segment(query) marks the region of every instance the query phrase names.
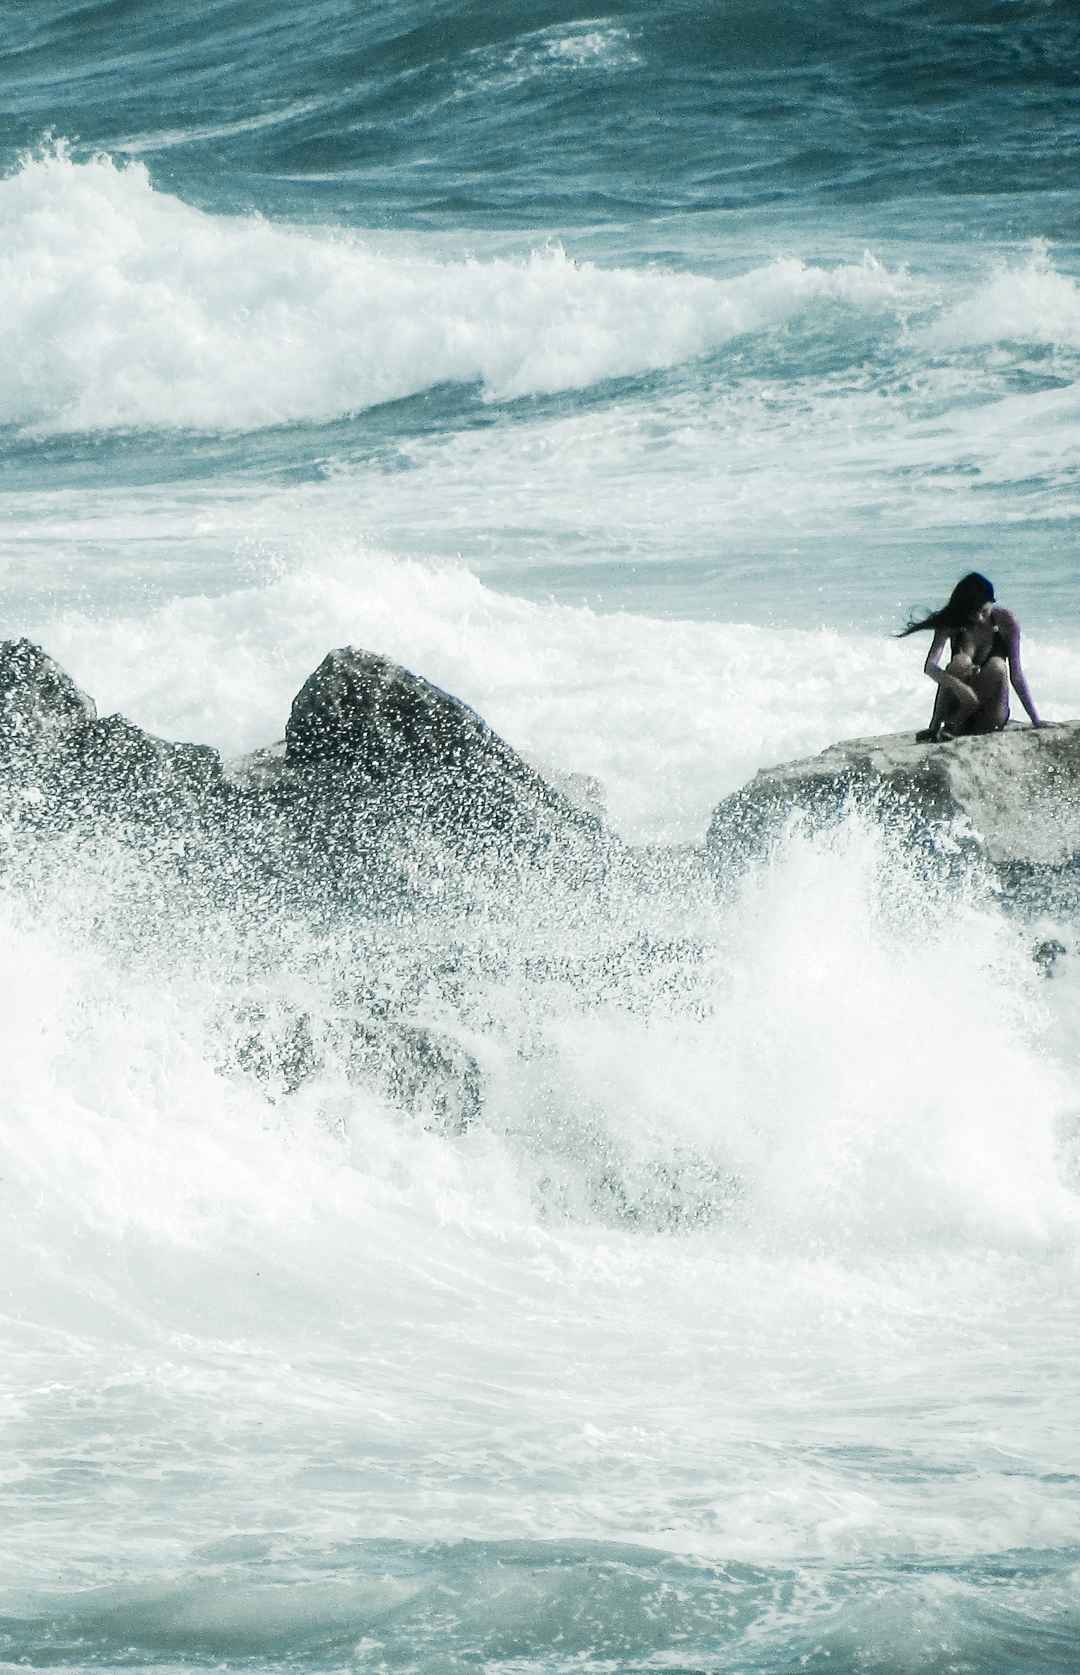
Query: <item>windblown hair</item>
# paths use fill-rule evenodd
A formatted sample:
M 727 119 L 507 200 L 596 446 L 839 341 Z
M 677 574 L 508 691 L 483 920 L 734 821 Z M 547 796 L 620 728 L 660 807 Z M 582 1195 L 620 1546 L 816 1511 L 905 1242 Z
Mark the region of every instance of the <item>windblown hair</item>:
M 995 600 L 994 587 L 987 577 L 977 572 L 970 572 L 958 582 L 944 606 L 919 620 L 911 619 L 897 637 L 902 637 L 924 630 L 957 632 L 971 623 L 985 604 Z

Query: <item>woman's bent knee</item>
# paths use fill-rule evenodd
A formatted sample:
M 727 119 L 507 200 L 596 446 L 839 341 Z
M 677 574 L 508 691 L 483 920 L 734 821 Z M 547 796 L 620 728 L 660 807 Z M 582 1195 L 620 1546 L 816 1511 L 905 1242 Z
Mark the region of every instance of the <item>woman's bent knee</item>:
M 1009 717 L 1009 675 L 1008 666 L 1004 658 L 997 656 L 989 659 L 979 672 L 976 688 L 979 699 L 978 715 L 982 723 L 981 730 L 990 731 L 999 730 L 1005 726 Z

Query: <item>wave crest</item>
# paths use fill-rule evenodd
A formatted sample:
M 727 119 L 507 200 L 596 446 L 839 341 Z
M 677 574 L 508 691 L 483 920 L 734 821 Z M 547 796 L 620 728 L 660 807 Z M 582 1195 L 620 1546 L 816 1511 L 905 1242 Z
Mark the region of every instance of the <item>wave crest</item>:
M 0 347 L 9 373 L 0 396 L 0 422 L 44 432 L 146 427 L 243 430 L 286 422 L 327 420 L 445 383 L 479 384 L 492 399 L 514 399 L 667 368 L 710 352 L 735 337 L 765 329 L 824 299 L 855 309 L 890 307 L 907 283 L 873 261 L 826 271 L 789 258 L 726 281 L 658 269 L 606 269 L 572 260 L 557 246 L 535 251 L 524 260 L 438 260 L 425 252 L 385 254 L 368 237 L 271 225 L 262 219 L 212 217 L 156 189 L 144 164 L 119 166 L 106 156 L 78 163 L 59 147 L 29 159 L 0 186 L 0 235 L 11 256 L 0 267 Z
M 919 341 L 924 348 L 948 351 L 1013 343 L 1073 349 L 1080 349 L 1080 283 L 1053 268 L 1047 247 L 1037 243 L 1023 265 L 1001 265 L 960 302 L 946 310 L 920 332 Z

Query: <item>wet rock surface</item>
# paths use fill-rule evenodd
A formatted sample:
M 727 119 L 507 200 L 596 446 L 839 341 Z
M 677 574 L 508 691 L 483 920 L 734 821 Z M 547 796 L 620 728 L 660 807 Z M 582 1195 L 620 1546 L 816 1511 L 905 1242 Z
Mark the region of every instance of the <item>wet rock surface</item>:
M 227 765 L 207 746 L 160 739 L 121 715 L 100 717 L 93 702 L 43 649 L 24 639 L 0 643 L 0 866 L 40 867 L 52 851 L 62 871 L 74 848 L 87 848 L 108 877 L 110 844 L 128 857 L 117 872 L 119 895 L 103 892 L 96 911 L 111 916 L 114 935 L 152 936 L 155 902 L 183 903 L 206 933 L 224 909 L 233 935 L 247 923 L 262 941 L 300 920 L 310 932 L 328 912 L 347 923 L 445 905 L 454 878 L 468 886 L 485 868 L 537 871 L 578 848 L 601 853 L 614 842 L 597 817 L 548 782 L 463 703 L 382 657 L 348 648 L 330 653 L 297 694 L 283 741 Z M 480 1118 L 485 1100 L 483 1073 L 473 1052 L 452 1030 L 409 1015 L 408 996 L 381 1005 L 370 992 L 371 971 L 331 1013 L 249 1003 L 223 1013 L 216 1051 L 223 1072 L 255 1080 L 272 1103 L 315 1083 L 342 1081 L 409 1120 L 447 1135 L 461 1134 Z
M 448 1134 L 462 1134 L 483 1115 L 484 1079 L 477 1058 L 451 1034 L 412 1021 L 342 1012 L 320 1018 L 309 1012 L 248 1005 L 222 1023 L 224 1068 L 255 1077 L 272 1100 L 288 1096 L 328 1071 L 432 1130 Z
M 52 658 L 27 638 L 0 642 L 0 762 L 9 772 L 15 764 L 61 748 L 97 717 L 94 703 Z
M 349 785 L 355 795 L 373 797 L 385 818 L 406 811 L 440 833 L 505 833 L 519 839 L 551 840 L 562 830 L 596 833 L 600 823 L 542 777 L 465 703 L 385 657 L 348 647 L 330 652 L 295 696 L 287 726 L 281 768 L 295 783 L 306 775 L 310 785 L 325 784 L 327 772 Z
M 207 879 L 234 890 L 244 881 L 331 906 L 443 889 L 445 868 L 454 858 L 475 873 L 575 853 L 593 861 L 616 842 L 599 817 L 538 773 L 467 705 L 386 658 L 350 647 L 331 651 L 296 694 L 282 741 L 225 766 L 210 746 L 160 740 L 121 715 L 99 718 L 93 702 L 41 648 L 24 639 L 0 643 L 0 793 L 9 821 L 45 832 L 111 822 L 127 844 L 151 849 L 162 838 L 181 841 L 189 873 L 203 863 Z
M 905 822 L 915 837 L 932 840 L 947 832 L 978 847 L 992 863 L 1060 866 L 1080 853 L 1080 723 L 1069 722 L 1041 729 L 1015 726 L 995 734 L 960 738 L 937 744 L 916 742 L 910 733 L 840 742 L 815 757 L 763 769 L 750 783 L 717 805 L 708 828 L 707 847 L 714 862 L 736 858 L 758 850 L 794 811 L 818 822 L 836 820 L 853 799 L 871 803 L 882 817 Z

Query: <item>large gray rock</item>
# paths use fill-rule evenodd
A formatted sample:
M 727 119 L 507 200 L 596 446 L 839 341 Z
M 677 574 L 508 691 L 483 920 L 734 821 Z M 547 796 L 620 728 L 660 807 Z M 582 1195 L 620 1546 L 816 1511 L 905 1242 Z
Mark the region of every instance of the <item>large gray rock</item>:
M 286 729 L 283 768 L 293 781 L 324 789 L 329 775 L 361 800 L 366 793 L 378 802 L 382 816 L 402 815 L 426 829 L 473 836 L 494 831 L 542 838 L 600 832 L 600 820 L 536 771 L 467 704 L 389 659 L 351 646 L 331 651 L 295 696 Z M 273 759 L 265 753 L 248 771 L 249 780 L 273 777 Z
M 212 747 L 165 740 L 144 731 L 118 714 L 91 721 L 74 736 L 73 743 L 80 773 L 113 803 L 121 804 L 128 798 L 135 809 L 138 799 L 155 798 L 191 799 L 199 797 L 222 781 L 222 767 L 219 755 Z
M 716 862 L 758 848 L 790 813 L 799 810 L 821 821 L 836 818 L 853 797 L 873 799 L 881 813 L 906 824 L 918 836 L 931 836 L 947 827 L 977 843 L 991 861 L 1059 864 L 1080 852 L 1080 723 L 1069 722 L 1038 730 L 1017 726 L 1000 733 L 962 738 L 939 744 L 917 743 L 909 733 L 842 742 L 813 757 L 761 770 L 750 784 L 727 798 L 715 809 L 706 838 L 709 853 Z
M 188 885 L 224 895 L 249 887 L 276 901 L 301 901 L 328 910 L 441 900 L 476 891 L 520 862 L 556 859 L 565 874 L 588 882 L 607 867 L 618 845 L 597 815 L 528 764 L 466 704 L 385 658 L 347 647 L 330 653 L 296 695 L 283 741 L 225 768 L 212 748 L 156 738 L 120 715 L 99 718 L 92 702 L 39 647 L 21 639 L 0 644 L 0 823 L 11 838 L 2 845 L 11 856 L 25 835 L 108 833 L 127 846 L 159 851 L 165 867 L 174 851 Z

